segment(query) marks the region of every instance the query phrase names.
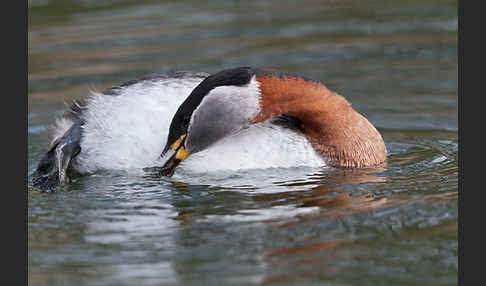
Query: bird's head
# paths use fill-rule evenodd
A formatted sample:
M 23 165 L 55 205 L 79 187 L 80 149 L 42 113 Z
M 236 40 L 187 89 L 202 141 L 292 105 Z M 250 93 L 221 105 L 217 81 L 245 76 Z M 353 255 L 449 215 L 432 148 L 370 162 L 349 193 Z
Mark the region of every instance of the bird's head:
M 162 154 L 167 160 L 162 169 L 162 175 L 171 176 L 178 165 L 191 154 L 204 150 L 221 139 L 249 125 L 258 113 L 260 108 L 260 92 L 258 82 L 255 78 L 255 72 L 250 68 L 242 67 L 221 71 L 206 78 L 197 86 L 179 107 L 171 122 L 167 142 Z

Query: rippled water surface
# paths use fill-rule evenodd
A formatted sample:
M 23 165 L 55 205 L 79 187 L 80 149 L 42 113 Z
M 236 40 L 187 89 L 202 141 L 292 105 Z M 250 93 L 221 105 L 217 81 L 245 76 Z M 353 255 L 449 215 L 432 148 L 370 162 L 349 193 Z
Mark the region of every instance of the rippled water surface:
M 458 259 L 458 234 L 457 2 L 444 0 L 398 1 L 210 1 L 79 1 L 31 0 L 29 4 L 28 64 L 28 158 L 29 178 L 47 147 L 46 128 L 71 99 L 87 95 L 89 90 L 100 90 L 145 74 L 179 69 L 212 72 L 235 66 L 250 66 L 288 71 L 317 79 L 344 96 L 377 127 L 384 137 L 389 154 L 386 168 L 348 171 L 304 168 L 260 170 L 197 176 L 180 173 L 169 179 L 150 179 L 121 172 L 104 172 L 82 177 L 55 193 L 44 193 L 28 188 L 28 278 L 31 285 L 334 285 L 453 285 L 457 283 Z

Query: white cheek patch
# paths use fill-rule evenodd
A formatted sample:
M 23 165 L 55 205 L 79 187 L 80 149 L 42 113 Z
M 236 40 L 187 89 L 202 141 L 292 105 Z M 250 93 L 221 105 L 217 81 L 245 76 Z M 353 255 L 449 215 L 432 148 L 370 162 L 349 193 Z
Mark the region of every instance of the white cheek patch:
M 247 126 L 260 111 L 260 90 L 258 81 L 253 77 L 247 85 L 241 86 L 223 86 L 217 87 L 210 91 L 203 99 L 199 105 L 194 111 L 191 117 L 186 144 L 186 146 L 201 150 L 236 131 Z
M 205 108 L 204 105 L 223 103 L 228 112 L 231 112 L 234 116 L 236 118 L 246 119 L 248 121 L 253 119 L 260 111 L 260 87 L 259 83 L 256 79 L 256 76 L 253 76 L 249 83 L 244 86 L 223 86 L 217 87 L 210 91 L 203 99 L 201 103 L 194 112 L 191 118 L 191 124 L 193 121 L 195 116 L 200 108 Z

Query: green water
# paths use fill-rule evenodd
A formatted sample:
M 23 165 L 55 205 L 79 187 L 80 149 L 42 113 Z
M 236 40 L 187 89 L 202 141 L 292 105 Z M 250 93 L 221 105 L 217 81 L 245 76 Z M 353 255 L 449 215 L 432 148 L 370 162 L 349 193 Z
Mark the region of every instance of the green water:
M 28 279 L 30 285 L 432 285 L 457 285 L 458 257 L 458 234 L 457 1 L 451 1 L 220 1 L 58 1 L 29 1 L 28 70 L 28 158 L 29 178 L 47 147 L 46 128 L 65 107 L 65 102 L 143 75 L 179 69 L 212 72 L 235 66 L 249 66 L 287 71 L 315 78 L 345 97 L 378 128 L 384 137 L 389 154 L 387 168 L 349 171 L 305 168 L 249 171 L 221 174 L 217 177 L 199 177 L 154 180 L 113 171 L 82 177 L 58 192 L 49 194 L 28 189 Z

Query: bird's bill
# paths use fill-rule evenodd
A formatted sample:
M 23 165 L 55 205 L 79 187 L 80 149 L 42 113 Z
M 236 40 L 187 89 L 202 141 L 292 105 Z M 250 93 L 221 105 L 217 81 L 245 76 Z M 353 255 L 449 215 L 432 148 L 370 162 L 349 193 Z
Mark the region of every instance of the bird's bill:
M 162 169 L 161 174 L 165 176 L 172 176 L 174 172 L 176 167 L 186 158 L 188 157 L 189 153 L 184 147 L 184 145 L 186 134 L 184 134 L 177 140 L 171 145 L 168 151 L 169 155 L 169 159 L 166 162 L 162 167 Z

